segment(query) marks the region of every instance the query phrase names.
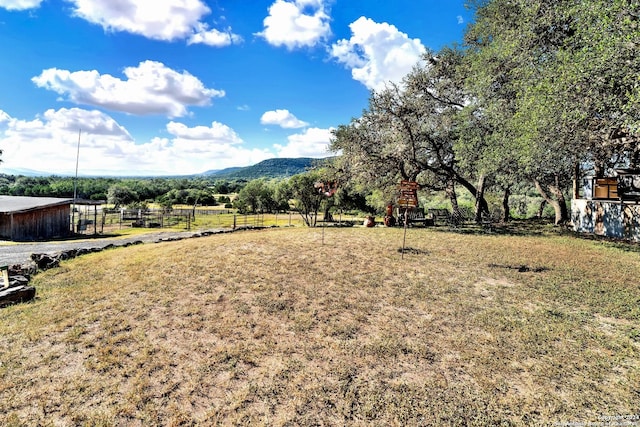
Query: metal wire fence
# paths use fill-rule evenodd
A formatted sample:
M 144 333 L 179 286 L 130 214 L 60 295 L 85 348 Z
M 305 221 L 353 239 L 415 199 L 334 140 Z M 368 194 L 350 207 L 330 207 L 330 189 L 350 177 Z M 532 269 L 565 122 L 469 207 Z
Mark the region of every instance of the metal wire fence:
M 101 208 L 96 215 L 86 216 L 76 216 L 75 232 L 83 234 L 102 234 L 126 228 L 152 228 L 186 230 L 195 230 L 225 228 L 286 227 L 302 226 L 306 225 L 300 214 L 294 211 L 264 214 L 239 214 L 229 210 L 195 209 L 175 209 L 168 211 L 149 209 L 144 211 L 134 210 L 118 210 Z M 334 215 L 334 222 L 338 224 L 347 224 L 360 220 L 354 215 Z M 317 225 L 322 226 L 323 218 L 321 214 L 317 219 Z

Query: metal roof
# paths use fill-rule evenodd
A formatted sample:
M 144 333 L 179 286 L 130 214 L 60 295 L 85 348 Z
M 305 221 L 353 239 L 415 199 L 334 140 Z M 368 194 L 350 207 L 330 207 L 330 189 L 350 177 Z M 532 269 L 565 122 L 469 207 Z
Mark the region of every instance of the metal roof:
M 14 213 L 27 211 L 42 208 L 68 204 L 72 203 L 73 199 L 54 198 L 46 197 L 7 196 L 5 195 L 0 195 L 0 213 Z

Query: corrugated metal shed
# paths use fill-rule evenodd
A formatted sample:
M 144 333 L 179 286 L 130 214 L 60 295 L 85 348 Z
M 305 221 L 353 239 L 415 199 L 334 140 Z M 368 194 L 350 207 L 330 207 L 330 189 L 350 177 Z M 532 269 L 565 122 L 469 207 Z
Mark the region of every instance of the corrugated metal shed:
M 70 216 L 72 199 L 30 197 L 16 196 L 0 196 L 0 238 L 19 241 L 42 240 L 68 236 L 70 232 Z

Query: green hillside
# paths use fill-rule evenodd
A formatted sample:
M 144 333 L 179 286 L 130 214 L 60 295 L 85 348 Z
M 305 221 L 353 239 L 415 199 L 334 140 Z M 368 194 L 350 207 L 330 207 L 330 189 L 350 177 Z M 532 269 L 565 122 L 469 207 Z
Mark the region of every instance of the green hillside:
M 212 176 L 227 179 L 246 179 L 248 180 L 262 178 L 281 178 L 303 173 L 319 163 L 323 163 L 327 159 L 301 158 L 276 158 L 266 160 L 251 166 L 239 168 L 237 167 L 225 169 L 217 171 L 207 171 L 202 174 L 206 176 Z

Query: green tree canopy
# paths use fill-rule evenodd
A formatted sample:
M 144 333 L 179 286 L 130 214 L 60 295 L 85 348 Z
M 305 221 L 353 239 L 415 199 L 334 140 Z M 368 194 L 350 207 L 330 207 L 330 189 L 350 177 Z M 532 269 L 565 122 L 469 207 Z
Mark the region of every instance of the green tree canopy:
M 137 193 L 127 186 L 120 184 L 115 184 L 109 187 L 108 194 L 108 203 L 113 204 L 116 209 L 120 207 L 141 201 Z
M 510 158 L 519 172 L 534 182 L 539 191 L 556 207 L 556 222 L 568 219 L 563 191 L 568 188 L 571 179 L 577 179 L 578 166 L 592 165 L 598 175 L 617 165 L 634 165 L 639 157 L 637 144 L 638 114 L 638 78 L 640 63 L 637 58 L 639 36 L 637 4 L 636 0 L 594 0 L 586 1 L 564 0 L 491 0 L 481 3 L 476 12 L 476 20 L 466 34 L 466 60 L 469 66 L 467 85 L 491 128 L 493 157 Z
M 310 227 L 315 227 L 317 223 L 317 216 L 323 202 L 328 197 L 319 190 L 318 184 L 325 182 L 329 179 L 326 169 L 316 169 L 302 174 L 295 175 L 289 179 L 289 184 L 295 203 L 296 210 L 298 211 L 306 225 Z
M 390 83 L 385 89 L 371 94 L 368 107 L 360 118 L 353 119 L 350 124 L 339 126 L 333 133 L 331 149 L 342 152 L 337 168 L 345 173 L 349 179 L 361 185 L 365 184 L 381 190 L 390 203 L 396 199 L 398 183 L 402 180 L 418 181 L 423 188 L 436 191 L 445 190 L 450 197 L 454 211 L 458 212 L 454 185 L 459 184 L 478 199 L 478 210 L 487 212 L 487 204 L 482 194 L 471 181 L 476 173 L 475 162 L 461 163 L 457 157 L 455 148 L 465 134 L 461 131 L 467 126 L 463 113 L 469 101 L 469 97 L 462 83 L 464 79 L 462 64 L 463 52 L 456 49 L 445 49 L 436 55 L 426 54 L 423 65 L 418 66 L 398 85 Z

